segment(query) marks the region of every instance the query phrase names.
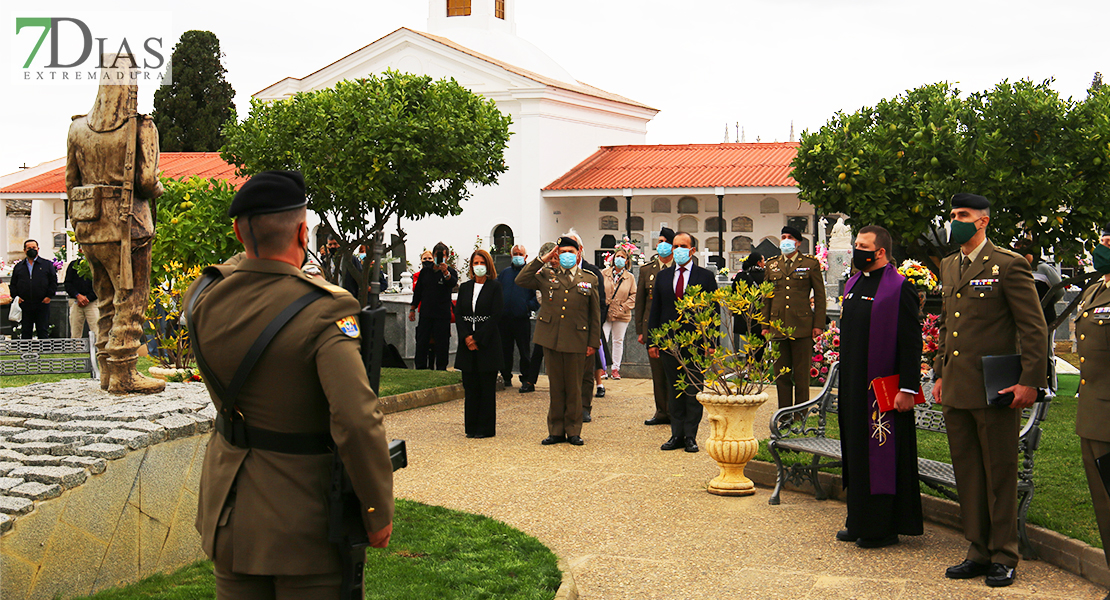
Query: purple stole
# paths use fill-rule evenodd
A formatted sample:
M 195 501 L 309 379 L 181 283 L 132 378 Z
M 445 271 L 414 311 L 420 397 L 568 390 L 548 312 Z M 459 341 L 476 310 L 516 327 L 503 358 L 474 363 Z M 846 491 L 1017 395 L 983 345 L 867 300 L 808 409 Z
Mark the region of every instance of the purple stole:
M 879 411 L 874 391 L 869 384 L 875 379 L 895 374 L 897 345 L 897 335 L 901 290 L 905 277 L 898 273 L 893 264 L 888 263 L 882 270 L 882 277 L 872 304 L 869 335 L 868 364 L 867 372 L 868 389 L 869 471 L 871 494 L 895 494 L 896 480 L 895 433 L 892 418 Z M 863 273 L 859 271 L 846 282 L 845 295 L 849 293 Z M 900 382 L 901 387 L 905 387 L 905 382 Z

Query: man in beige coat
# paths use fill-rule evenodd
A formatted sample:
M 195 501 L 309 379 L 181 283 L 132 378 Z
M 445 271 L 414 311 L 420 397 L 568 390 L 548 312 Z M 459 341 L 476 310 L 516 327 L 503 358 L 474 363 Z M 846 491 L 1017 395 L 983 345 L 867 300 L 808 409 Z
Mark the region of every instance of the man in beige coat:
M 1016 253 L 997 248 L 985 237 L 990 218 L 990 202 L 980 195 L 961 193 L 952 197 L 951 238 L 961 249 L 941 262 L 943 298 L 933 395 L 942 405 L 959 497 L 964 534 L 970 544 L 965 561 L 946 570 L 947 578 L 966 579 L 986 575 L 987 586 L 1000 587 L 1014 583 L 1018 561 L 1017 502 L 1018 444 L 1021 410 L 1032 405 L 1047 379 L 1047 329 L 1028 261 Z M 1019 383 L 1000 392 L 1015 394 L 1010 408 L 994 407 L 987 404 L 982 367 L 982 357 L 1021 354 L 1022 372 Z
M 581 437 L 583 411 L 581 385 L 587 357 L 595 354 L 601 338 L 601 321 L 597 278 L 591 273 L 577 266 L 582 246 L 572 237 L 563 236 L 546 256 L 534 258 L 518 275 L 515 281 L 518 286 L 541 291 L 541 305 L 537 318 L 534 342 L 543 347 L 550 389 L 550 404 L 547 422 L 549 435 L 540 442 L 546 445 L 566 442 L 578 446 L 585 444 Z M 544 265 L 557 258 L 560 266 L 554 269 Z
M 186 294 L 195 348 L 212 374 L 204 378 L 220 416 L 204 457 L 196 524 L 205 553 L 214 560 L 218 598 L 248 599 L 286 597 L 333 599 L 340 595 L 342 563 L 339 548 L 328 541 L 328 498 L 334 447 L 344 463 L 362 507 L 363 524 L 374 547 L 385 547 L 391 535 L 393 515 L 392 470 L 384 428 L 376 397 L 370 388 L 359 351 L 358 303 L 346 290 L 300 272 L 308 242 L 303 178 L 294 171 L 270 171 L 258 174 L 240 188 L 229 211 L 237 237 L 244 242 L 247 257 L 236 264 L 208 268 L 214 280 L 202 276 Z M 224 404 L 211 379 L 228 388 L 250 348 L 279 313 L 313 293 L 320 297 L 299 311 L 272 339 L 245 380 L 232 408 Z

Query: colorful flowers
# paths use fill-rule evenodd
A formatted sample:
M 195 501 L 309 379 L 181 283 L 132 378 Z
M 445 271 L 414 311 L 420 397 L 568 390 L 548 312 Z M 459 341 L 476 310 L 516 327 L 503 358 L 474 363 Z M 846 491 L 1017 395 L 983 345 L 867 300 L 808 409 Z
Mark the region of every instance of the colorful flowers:
M 830 324 L 828 329 L 814 341 L 812 364 L 810 373 L 811 379 L 811 385 L 825 385 L 829 368 L 833 363 L 839 361 L 840 329 L 834 324 Z
M 920 262 L 910 259 L 906 259 L 898 268 L 898 272 L 909 280 L 918 289 L 931 293 L 935 293 L 939 291 L 940 287 L 939 282 L 935 274 Z
M 922 356 L 921 371 L 924 373 L 931 369 L 937 353 L 939 345 L 939 315 L 933 314 L 928 314 L 922 324 Z
M 827 271 L 829 267 L 828 258 L 828 254 L 829 254 L 827 246 L 823 243 L 819 242 L 815 248 L 815 256 L 818 260 L 821 266 L 821 271 Z

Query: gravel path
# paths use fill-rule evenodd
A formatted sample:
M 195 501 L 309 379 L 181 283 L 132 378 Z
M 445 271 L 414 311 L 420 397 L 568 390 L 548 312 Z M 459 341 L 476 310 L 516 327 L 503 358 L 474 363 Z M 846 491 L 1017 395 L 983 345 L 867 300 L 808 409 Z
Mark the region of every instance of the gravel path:
M 646 427 L 641 422 L 652 414 L 650 380 L 607 381 L 608 397 L 594 400 L 594 421 L 584 426 L 585 447 L 539 445 L 546 433 L 547 381 L 542 377 L 535 393 L 520 395 L 514 387 L 498 394 L 498 436 L 474 441 L 464 437 L 462 400 L 386 416 L 389 436 L 407 440 L 410 466 L 394 475 L 397 496 L 497 518 L 537 537 L 570 563 L 582 599 L 705 599 L 750 597 L 764 599 L 884 599 L 1046 598 L 1076 600 L 1101 600 L 1107 592 L 1082 579 L 1039 560 L 1021 563 L 1015 585 L 997 590 L 988 589 L 981 580 L 953 581 L 943 578 L 944 568 L 963 559 L 967 544 L 958 532 L 926 522 L 924 536 L 904 538 L 898 546 L 868 551 L 833 539 L 843 522 L 845 505 L 837 501 L 816 501 L 811 495 L 783 492 L 782 506 L 767 505 L 769 490 L 760 487 L 752 498 L 722 498 L 705 493 L 705 485 L 718 471 L 708 453 L 662 452 L 657 447 L 669 437 L 668 427 Z M 775 400 L 773 392 L 756 421 L 756 435 L 764 437 Z M 708 423 L 703 420 L 698 444 L 708 435 Z

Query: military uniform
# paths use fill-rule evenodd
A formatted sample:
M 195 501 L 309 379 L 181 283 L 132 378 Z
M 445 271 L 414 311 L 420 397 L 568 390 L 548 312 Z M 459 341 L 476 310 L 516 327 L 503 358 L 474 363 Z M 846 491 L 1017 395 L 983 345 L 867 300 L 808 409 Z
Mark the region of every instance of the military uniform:
M 662 270 L 673 265 L 673 259 L 665 265 L 657 254 L 651 261 L 640 268 L 639 275 L 636 279 L 636 292 L 634 312 L 635 334 L 643 336 L 645 347 L 650 345 L 650 331 L 648 326 L 654 290 L 655 279 Z M 651 369 L 655 404 L 655 413 L 651 420 L 669 421 L 668 407 L 669 393 L 661 358 L 653 358 L 649 357 L 649 364 Z
M 1110 290 L 1102 280 L 1084 291 L 1075 324 L 1080 360 L 1080 381 L 1076 427 L 1076 433 L 1081 437 L 1081 451 L 1094 509 L 1104 547 L 1110 539 L 1110 498 L 1100 476 L 1095 460 L 1110 453 L 1110 363 Z M 1104 551 L 1109 566 L 1110 556 Z
M 934 367 L 935 377 L 942 380 L 941 399 L 958 491 L 965 537 L 971 543 L 966 558 L 979 564 L 997 563 L 1013 568 L 1018 564 L 1017 501 L 1018 443 L 1021 410 L 988 407 L 982 371 L 982 356 L 1022 354 L 1021 385 L 1040 388 L 1046 387 L 1047 359 L 1047 329 L 1028 261 L 1015 253 L 997 248 L 987 239 L 960 274 L 962 251 L 945 258 L 941 264 L 943 306 L 939 323 L 939 346 Z
M 219 381 L 227 386 L 253 342 L 278 313 L 311 290 L 322 289 L 326 296 L 308 305 L 281 329 L 261 356 L 239 394 L 236 406 L 248 426 L 277 432 L 319 434 L 329 433 L 344 463 L 363 508 L 362 517 L 367 532 L 379 531 L 393 522 L 392 471 L 382 417 L 359 355 L 358 302 L 343 289 L 305 274 L 290 264 L 274 260 L 244 259 L 235 264 L 216 267 L 222 276 L 201 291 L 193 306 L 190 324 L 206 363 Z M 218 590 L 233 597 L 249 597 L 250 576 L 274 576 L 278 585 L 307 586 L 328 590 L 332 598 L 339 594 L 341 559 L 337 547 L 328 541 L 328 497 L 333 454 L 291 454 L 232 445 L 222 434 L 214 432 L 206 451 L 200 485 L 196 526 L 202 537 L 202 547 L 215 564 Z M 206 380 L 218 411 L 223 403 Z M 199 286 L 194 283 L 185 298 L 192 299 Z
M 550 387 L 550 405 L 548 417 L 548 429 L 551 436 L 580 436 L 582 425 L 582 406 L 581 385 L 588 347 L 597 348 L 601 339 L 600 312 L 597 278 L 590 272 L 579 268 L 569 269 L 551 269 L 537 257 L 522 269 L 515 281 L 518 286 L 540 291 L 542 299 L 533 342 L 543 347 Z
M 766 280 L 774 286 L 772 297 L 765 299 L 763 315 L 768 322 L 780 320 L 785 328 L 792 328 L 793 332 L 789 337 L 780 331 L 772 331 L 770 340 L 777 343 L 780 355 L 774 366 L 776 374 L 786 367 L 791 371 L 776 379 L 779 408 L 786 407 L 808 401 L 813 347 L 812 329 L 825 329 L 826 305 L 825 288 L 819 261 L 812 256 L 795 253 L 792 260 L 781 254 L 766 263 Z M 812 309 L 809 300 L 812 291 L 814 302 Z

